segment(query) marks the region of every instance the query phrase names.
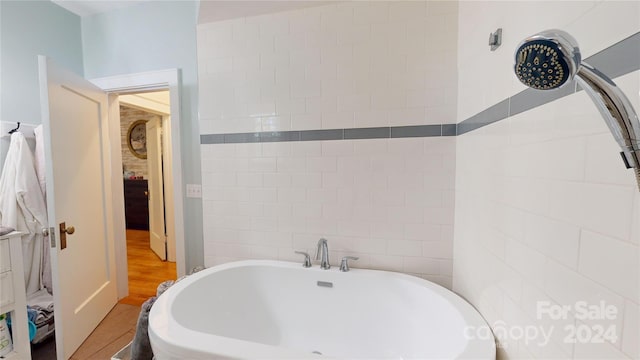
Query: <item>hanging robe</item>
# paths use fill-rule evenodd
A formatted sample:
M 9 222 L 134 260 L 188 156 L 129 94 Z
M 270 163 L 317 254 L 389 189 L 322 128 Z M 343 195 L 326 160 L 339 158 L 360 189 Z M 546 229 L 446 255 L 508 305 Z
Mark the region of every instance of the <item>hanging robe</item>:
M 36 174 L 33 155 L 23 134 L 18 132 L 11 134 L 11 140 L 0 179 L 0 224 L 12 227 L 26 234 L 22 236 L 22 245 L 25 274 L 26 294 L 30 295 L 43 288 L 42 279 L 42 270 L 43 240 L 42 229 L 47 227 L 46 207 L 38 179 Z
M 45 163 L 44 142 L 43 125 L 39 125 L 34 128 L 34 133 L 36 141 L 35 148 L 35 155 L 34 153 L 36 175 L 37 175 L 42 193 L 45 206 L 46 208 L 46 170 Z M 49 293 L 53 293 L 52 277 L 51 268 L 50 237 L 46 235 L 43 239 L 43 255 L 42 276 L 43 284 Z
M 34 133 L 36 141 L 34 158 L 35 162 L 35 170 L 44 199 L 46 205 L 46 169 L 45 165 L 44 142 L 43 125 L 39 125 L 34 128 Z

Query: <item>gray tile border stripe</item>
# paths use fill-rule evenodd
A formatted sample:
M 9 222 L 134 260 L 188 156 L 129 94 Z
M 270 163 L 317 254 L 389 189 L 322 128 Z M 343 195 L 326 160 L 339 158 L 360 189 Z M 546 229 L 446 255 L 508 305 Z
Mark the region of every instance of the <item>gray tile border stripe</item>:
M 556 90 L 539 91 L 532 89 L 526 89 L 459 123 L 457 135 L 461 135 L 506 118 L 548 103 L 576 92 L 576 83 L 574 81 Z M 640 69 L 640 32 L 639 32 L 583 60 L 611 78 L 615 78 Z M 507 101 L 507 114 L 504 113 L 504 105 Z M 579 86 L 577 91 L 581 91 Z
M 330 129 L 328 130 L 315 130 L 301 131 L 300 136 L 300 140 L 303 141 L 328 140 L 344 140 L 344 129 Z
M 612 78 L 618 77 L 640 69 L 640 32 L 639 32 L 595 54 L 584 60 L 587 63 L 593 66 L 603 73 Z
M 508 98 L 494 105 L 458 124 L 457 129 L 457 136 L 477 129 L 508 117 L 509 115 L 509 105 L 510 99 Z
M 517 114 L 524 112 L 582 90 L 574 82 L 556 90 L 539 91 L 532 89 L 526 89 L 476 114 L 457 124 L 424 125 L 412 126 L 361 128 L 317 130 L 220 134 L 200 134 L 200 144 L 245 143 L 293 141 L 305 141 L 394 138 L 415 137 L 450 136 L 457 136 L 467 133 Z M 583 60 L 611 78 L 615 78 L 640 69 L 640 31 L 623 40 Z
M 386 127 L 334 129 L 294 131 L 268 132 L 240 133 L 214 134 L 206 134 L 200 135 L 200 144 L 208 144 L 243 143 L 270 142 L 305 141 L 342 140 L 353 139 L 375 139 L 390 138 L 423 137 L 455 136 L 457 124 L 442 124 L 440 125 L 429 125 Z
M 544 90 L 544 91 L 532 89 L 527 89 L 517 94 L 510 97 L 510 103 L 509 116 L 511 116 L 524 112 L 574 93 L 576 88 L 576 83 L 575 80 L 560 88 L 552 90 Z
M 375 128 L 358 128 L 344 129 L 344 139 L 372 139 L 387 138 L 391 137 L 391 127 L 377 127 Z
M 422 125 L 420 126 L 409 126 L 393 127 L 391 130 L 391 137 L 394 138 L 417 137 L 425 137 L 442 136 L 442 125 Z
M 283 131 L 281 132 L 263 132 L 259 133 L 261 142 L 271 142 L 292 141 L 300 141 L 300 131 Z
M 204 135 L 200 135 L 200 144 L 223 144 L 224 142 L 224 134 L 202 134 Z
M 442 136 L 456 136 L 457 134 L 457 124 L 442 124 Z
M 235 133 L 233 134 L 224 134 L 224 142 L 227 143 L 247 143 L 260 142 L 260 133 Z

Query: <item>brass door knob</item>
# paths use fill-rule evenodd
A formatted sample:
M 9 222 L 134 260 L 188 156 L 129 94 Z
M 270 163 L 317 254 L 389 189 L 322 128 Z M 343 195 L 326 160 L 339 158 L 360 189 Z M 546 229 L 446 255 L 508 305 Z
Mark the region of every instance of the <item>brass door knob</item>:
M 74 234 L 75 230 L 74 226 L 69 226 L 64 229 L 62 229 L 60 230 L 64 232 L 69 235 L 70 235 Z
M 66 249 L 67 245 L 66 236 L 68 235 L 66 234 L 71 235 L 75 232 L 75 228 L 73 226 L 69 226 L 67 227 L 65 222 L 63 222 L 59 224 L 60 236 L 60 249 L 62 250 Z

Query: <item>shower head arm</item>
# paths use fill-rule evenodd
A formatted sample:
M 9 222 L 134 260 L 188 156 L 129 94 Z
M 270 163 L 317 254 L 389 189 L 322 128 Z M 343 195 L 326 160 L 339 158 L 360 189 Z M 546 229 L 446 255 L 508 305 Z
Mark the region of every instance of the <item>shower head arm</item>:
M 616 84 L 607 76 L 588 64 L 582 62 L 578 70 L 576 78 L 578 82 L 595 103 L 606 123 L 622 150 L 621 154 L 627 168 L 633 168 L 640 169 L 640 124 L 638 117 L 629 100 Z

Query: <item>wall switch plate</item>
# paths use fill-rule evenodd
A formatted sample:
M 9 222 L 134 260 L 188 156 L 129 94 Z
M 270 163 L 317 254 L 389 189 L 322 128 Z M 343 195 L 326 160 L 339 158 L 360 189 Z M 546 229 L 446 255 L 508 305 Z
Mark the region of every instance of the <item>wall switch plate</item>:
M 202 186 L 199 184 L 187 184 L 186 187 L 187 194 L 185 195 L 189 198 L 201 198 L 202 196 Z

